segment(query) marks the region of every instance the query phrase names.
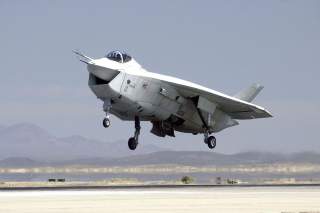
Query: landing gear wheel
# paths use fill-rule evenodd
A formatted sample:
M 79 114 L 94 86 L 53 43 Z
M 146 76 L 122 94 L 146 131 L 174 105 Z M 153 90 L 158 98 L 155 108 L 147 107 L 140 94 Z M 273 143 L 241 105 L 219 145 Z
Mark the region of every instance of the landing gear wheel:
M 129 138 L 128 142 L 128 146 L 130 150 L 135 150 L 138 144 L 135 138 L 134 137 L 130 137 L 132 138 Z
M 208 136 L 206 143 L 207 141 L 207 144 L 210 149 L 214 149 L 216 146 L 216 138 L 214 136 L 210 136 L 209 138 Z
M 104 118 L 103 121 L 103 125 L 106 129 L 107 128 L 111 125 L 110 119 L 108 118 Z

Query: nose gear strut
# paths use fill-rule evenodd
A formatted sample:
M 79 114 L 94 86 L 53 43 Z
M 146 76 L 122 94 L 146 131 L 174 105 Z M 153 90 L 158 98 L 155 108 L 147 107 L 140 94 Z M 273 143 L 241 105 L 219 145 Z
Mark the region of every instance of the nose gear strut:
M 111 124 L 110 117 L 109 113 L 112 106 L 112 104 L 110 99 L 106 99 L 105 101 L 104 99 L 103 108 L 104 112 L 105 110 L 106 116 L 105 118 L 104 118 L 102 123 L 105 128 L 108 128 Z

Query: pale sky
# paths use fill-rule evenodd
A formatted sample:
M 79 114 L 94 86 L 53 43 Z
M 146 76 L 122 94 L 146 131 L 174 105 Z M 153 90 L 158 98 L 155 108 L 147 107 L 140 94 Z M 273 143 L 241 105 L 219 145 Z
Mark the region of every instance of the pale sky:
M 80 135 L 105 141 L 127 140 L 133 134 L 134 124 L 130 122 L 122 122 L 113 115 L 110 129 L 105 129 L 100 125 L 103 117 L 102 104 L 91 92 L 87 85 L 88 72 L 72 53 L 72 49 L 79 49 L 90 56 L 98 58 L 115 49 L 124 50 L 129 53 L 148 70 L 185 79 L 228 94 L 233 94 L 255 82 L 262 84 L 265 88 L 254 102 L 268 109 L 275 117 L 271 119 L 241 121 L 239 126 L 217 133 L 217 152 L 230 153 L 251 150 L 289 152 L 305 150 L 320 151 L 319 131 L 320 127 L 320 1 L 146 1 L 4 1 L 0 2 L 0 58 L 1 62 L 0 95 L 0 125 L 10 125 L 21 122 L 30 122 L 41 126 L 56 136 Z M 151 125 L 147 123 L 142 123 L 141 145 L 149 143 L 181 150 L 207 150 L 202 135 L 176 134 L 176 138 L 158 138 L 150 133 Z

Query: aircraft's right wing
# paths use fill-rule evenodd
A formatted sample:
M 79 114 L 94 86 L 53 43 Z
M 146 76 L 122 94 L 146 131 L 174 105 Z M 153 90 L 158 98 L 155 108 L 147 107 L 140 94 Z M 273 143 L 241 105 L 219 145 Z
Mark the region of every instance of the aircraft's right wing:
M 156 80 L 159 80 L 174 87 L 182 95 L 187 98 L 190 98 L 198 96 L 205 98 L 211 102 L 216 103 L 218 108 L 230 115 L 234 119 L 250 119 L 272 117 L 272 115 L 264 108 L 259 106 L 239 99 L 219 92 L 202 86 L 191 82 L 176 78 L 155 73 L 148 72 L 144 72 L 139 75 Z
M 168 82 L 176 87 L 180 94 L 182 94 L 186 97 L 201 96 L 214 103 L 218 105 L 216 106 L 228 114 L 234 119 L 251 119 L 260 118 L 273 117 L 268 111 L 261 107 L 251 103 L 246 102 L 236 98 L 211 90 L 207 88 L 201 88 L 193 87 L 186 85 L 179 84 L 172 82 Z

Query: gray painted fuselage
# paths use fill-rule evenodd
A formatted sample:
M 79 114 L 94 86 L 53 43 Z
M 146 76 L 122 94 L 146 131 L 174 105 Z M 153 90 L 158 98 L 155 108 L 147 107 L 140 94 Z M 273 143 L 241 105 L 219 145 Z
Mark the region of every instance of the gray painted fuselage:
M 114 115 L 123 120 L 134 120 L 134 116 L 139 116 L 142 121 L 147 121 L 156 122 L 167 121 L 171 123 L 174 130 L 189 133 L 203 133 L 205 130 L 202 120 L 192 99 L 183 97 L 171 86 L 163 82 L 145 78 L 120 72 L 110 76 L 105 82 L 97 82 L 97 78 L 91 74 L 89 74 L 89 86 L 96 96 L 103 101 L 111 99 L 112 105 L 110 112 Z M 211 132 L 217 132 L 234 124 L 227 115 L 217 109 L 209 122 L 213 124 L 210 129 Z

